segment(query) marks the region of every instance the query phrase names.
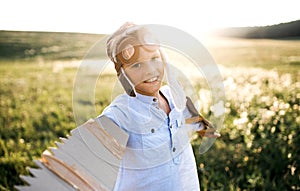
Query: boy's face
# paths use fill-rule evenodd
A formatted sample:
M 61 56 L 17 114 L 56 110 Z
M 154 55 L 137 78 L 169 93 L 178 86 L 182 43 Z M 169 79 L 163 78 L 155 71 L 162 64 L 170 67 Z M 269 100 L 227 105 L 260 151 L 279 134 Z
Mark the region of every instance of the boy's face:
M 157 96 L 157 92 L 158 93 L 161 86 L 164 74 L 164 68 L 163 64 L 161 60 L 160 53 L 158 47 L 155 49 L 152 48 L 152 50 L 146 49 L 148 47 L 139 47 L 139 54 L 135 62 L 133 63 L 127 64 L 123 64 L 123 68 L 126 74 L 133 84 L 134 84 L 136 92 L 144 95 L 153 96 Z M 146 46 L 150 46 L 148 45 L 143 45 Z

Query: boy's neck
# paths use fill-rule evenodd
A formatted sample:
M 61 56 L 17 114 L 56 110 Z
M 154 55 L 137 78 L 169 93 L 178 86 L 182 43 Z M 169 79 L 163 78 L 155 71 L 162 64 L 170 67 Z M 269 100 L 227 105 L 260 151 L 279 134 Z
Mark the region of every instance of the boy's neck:
M 158 92 L 158 97 L 157 95 L 158 101 L 158 105 L 160 109 L 164 110 L 164 112 L 168 115 L 170 112 L 171 111 L 168 101 L 164 95 L 160 92 Z

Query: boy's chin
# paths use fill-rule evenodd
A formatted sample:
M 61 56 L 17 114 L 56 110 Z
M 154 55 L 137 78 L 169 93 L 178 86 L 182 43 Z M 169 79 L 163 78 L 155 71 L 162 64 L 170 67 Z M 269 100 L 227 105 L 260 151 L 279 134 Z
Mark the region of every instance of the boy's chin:
M 151 86 L 149 87 L 138 88 L 136 89 L 137 93 L 144 95 L 153 96 L 154 96 L 159 92 L 160 86 Z

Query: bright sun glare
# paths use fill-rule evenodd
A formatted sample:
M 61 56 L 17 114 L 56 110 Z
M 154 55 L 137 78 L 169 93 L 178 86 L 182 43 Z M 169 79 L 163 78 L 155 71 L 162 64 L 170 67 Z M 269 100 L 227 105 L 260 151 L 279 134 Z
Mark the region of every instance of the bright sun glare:
M 168 0 L 163 1 L 159 0 L 144 2 L 138 0 L 124 1 L 107 0 L 106 2 L 93 0 L 79 1 L 61 1 L 57 0 L 47 1 L 29 0 L 25 1 L 12 0 L 3 2 L 5 8 L 1 9 L 0 16 L 2 20 L 0 23 L 0 30 L 18 30 L 41 31 L 76 32 L 99 33 L 111 33 L 122 24 L 127 21 L 131 21 L 138 24 L 162 24 L 176 27 L 191 33 L 201 33 L 215 28 L 237 26 L 253 26 L 268 25 L 291 21 L 300 19 L 300 13 L 298 9 L 300 3 L 296 0 L 276 1 L 271 1 L 267 0 L 263 1 L 257 0 L 246 1 L 230 0 L 226 1 L 208 0 L 198 1 L 194 0 L 190 1 L 180 2 Z

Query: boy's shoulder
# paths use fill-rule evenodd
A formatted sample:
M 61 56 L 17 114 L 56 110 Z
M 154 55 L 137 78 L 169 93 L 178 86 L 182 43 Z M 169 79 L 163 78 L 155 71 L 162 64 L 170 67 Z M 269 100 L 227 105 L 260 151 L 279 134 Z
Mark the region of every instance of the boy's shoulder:
M 126 106 L 127 108 L 128 97 L 130 97 L 126 94 L 121 94 L 114 98 L 112 102 L 106 107 L 105 108 L 102 112 L 100 116 L 104 115 L 105 116 L 109 118 L 113 121 L 118 125 L 120 126 L 119 117 L 127 115 L 124 113 Z
M 123 105 L 128 103 L 129 96 L 128 95 L 124 93 L 124 94 L 119 95 L 112 100 L 112 101 L 108 106 L 108 107 L 119 106 Z

